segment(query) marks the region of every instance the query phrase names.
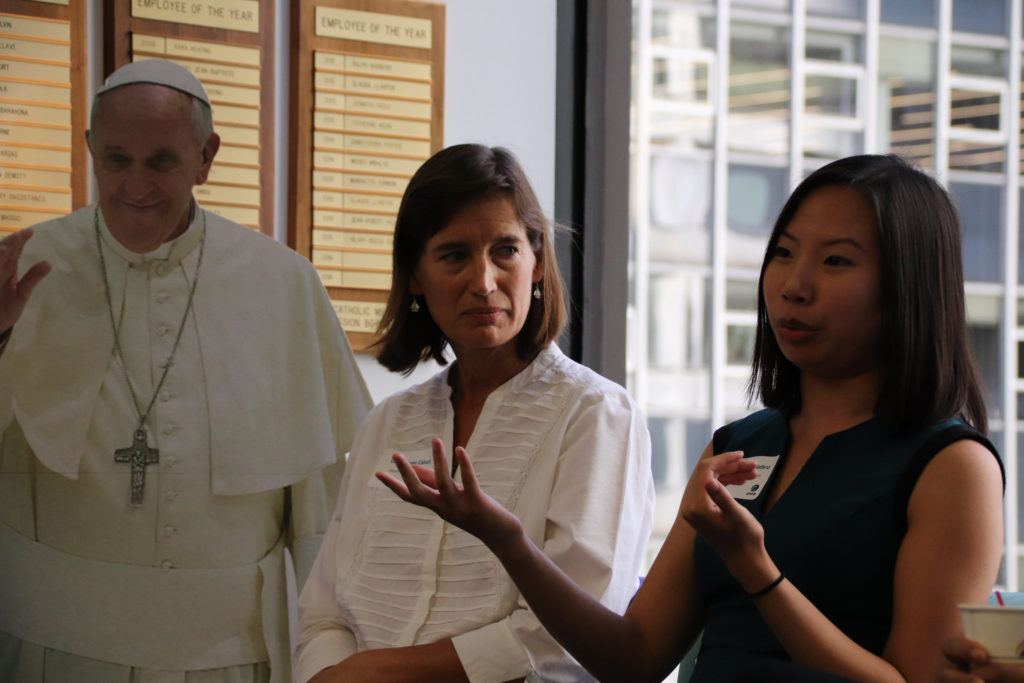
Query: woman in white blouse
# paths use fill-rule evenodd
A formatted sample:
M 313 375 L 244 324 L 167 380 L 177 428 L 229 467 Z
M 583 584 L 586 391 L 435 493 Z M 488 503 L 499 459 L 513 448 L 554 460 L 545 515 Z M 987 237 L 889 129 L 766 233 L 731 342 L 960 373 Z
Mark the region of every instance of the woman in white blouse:
M 300 601 L 300 630 L 295 676 L 297 683 L 432 681 L 586 681 L 593 680 L 544 630 L 496 559 L 481 542 L 425 510 L 404 504 L 373 477 L 376 470 L 396 472 L 391 456 L 398 451 L 415 463 L 431 465 L 433 448 L 464 446 L 472 455 L 482 488 L 521 518 L 530 536 L 565 573 L 608 607 L 622 613 L 634 592 L 654 507 L 649 438 L 643 417 L 622 388 L 565 357 L 554 343 L 567 318 L 551 229 L 519 164 L 506 149 L 460 144 L 437 153 L 411 178 L 399 208 L 394 239 L 393 285 L 381 326 L 378 360 L 392 371 L 408 372 L 428 357 L 445 366 L 449 345 L 456 361 L 425 383 L 390 397 L 372 411 L 357 434 L 342 484 L 338 506 Z

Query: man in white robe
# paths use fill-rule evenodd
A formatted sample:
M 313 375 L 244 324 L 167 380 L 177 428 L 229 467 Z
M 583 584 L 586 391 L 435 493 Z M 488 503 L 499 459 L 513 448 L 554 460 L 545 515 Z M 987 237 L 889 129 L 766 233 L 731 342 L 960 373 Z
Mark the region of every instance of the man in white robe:
M 113 74 L 98 94 L 89 137 L 100 203 L 7 237 L 0 247 L 0 681 L 100 683 L 291 680 L 283 548 L 291 550 L 301 588 L 329 519 L 344 455 L 371 402 L 323 287 L 308 261 L 271 239 L 203 210 L 192 198 L 192 186 L 204 183 L 220 142 L 210 123 L 209 102 L 198 80 L 171 62 L 155 60 L 128 65 Z

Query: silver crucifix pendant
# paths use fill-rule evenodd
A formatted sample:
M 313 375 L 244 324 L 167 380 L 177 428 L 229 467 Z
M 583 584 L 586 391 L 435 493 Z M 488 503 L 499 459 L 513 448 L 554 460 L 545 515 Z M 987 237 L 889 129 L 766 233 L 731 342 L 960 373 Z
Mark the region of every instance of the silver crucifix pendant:
M 127 463 L 131 465 L 131 505 L 137 507 L 142 505 L 144 495 L 145 475 L 145 469 L 147 465 L 157 464 L 159 460 L 159 451 L 154 448 L 149 448 L 147 444 L 147 433 L 145 427 L 140 427 L 134 432 L 133 445 L 129 447 L 115 450 L 115 462 L 120 463 Z

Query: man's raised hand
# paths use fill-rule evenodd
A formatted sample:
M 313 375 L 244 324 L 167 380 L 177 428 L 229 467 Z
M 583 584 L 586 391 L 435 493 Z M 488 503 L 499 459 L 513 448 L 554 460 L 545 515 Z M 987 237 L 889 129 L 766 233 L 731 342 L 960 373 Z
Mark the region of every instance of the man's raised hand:
M 34 288 L 51 270 L 50 263 L 43 261 L 32 265 L 19 281 L 17 274 L 18 263 L 25 244 L 32 235 L 32 229 L 25 229 L 9 235 L 0 241 L 0 335 L 9 330 L 19 319 Z

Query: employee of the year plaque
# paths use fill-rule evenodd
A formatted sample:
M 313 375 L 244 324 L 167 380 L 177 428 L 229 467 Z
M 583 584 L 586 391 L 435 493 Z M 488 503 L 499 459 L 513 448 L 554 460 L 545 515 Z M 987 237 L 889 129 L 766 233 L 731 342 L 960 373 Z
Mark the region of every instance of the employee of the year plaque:
M 444 7 L 440 3 L 391 0 L 302 0 L 294 5 L 293 33 L 299 47 L 293 50 L 292 79 L 293 178 L 291 243 L 311 259 L 330 294 L 338 317 L 356 349 L 366 349 L 373 341 L 391 283 L 392 241 L 395 219 L 402 194 L 411 175 L 442 144 L 443 112 Z
M 5 0 L 0 7 L 0 236 L 67 213 L 86 203 L 87 162 L 84 146 L 85 106 L 84 64 L 85 60 L 85 0 L 42 1 L 36 0 Z

